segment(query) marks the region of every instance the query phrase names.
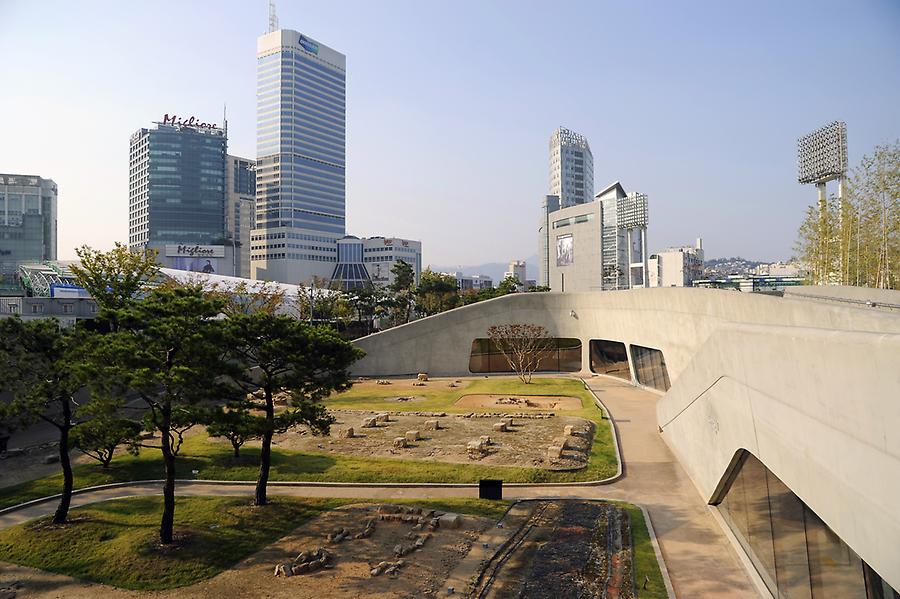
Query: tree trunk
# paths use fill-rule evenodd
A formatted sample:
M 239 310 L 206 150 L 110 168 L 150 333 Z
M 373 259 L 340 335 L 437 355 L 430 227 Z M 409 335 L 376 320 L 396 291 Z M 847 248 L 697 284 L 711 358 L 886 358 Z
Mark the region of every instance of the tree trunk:
M 70 506 L 73 489 L 73 474 L 70 460 L 69 449 L 69 435 L 71 418 L 70 407 L 67 400 L 63 412 L 65 423 L 60 428 L 59 456 L 61 465 L 63 472 L 63 488 L 61 498 L 53 519 L 53 524 L 64 524 L 67 520 L 68 511 Z
M 240 445 L 239 444 L 231 443 L 233 444 L 234 458 L 239 458 Z
M 260 465 L 255 494 L 255 504 L 261 506 L 267 504 L 267 484 L 269 475 L 271 456 L 271 445 L 274 432 L 274 409 L 273 394 L 271 386 L 265 386 L 265 397 L 266 423 L 262 439 L 262 443 L 260 457 Z
M 165 467 L 165 480 L 163 492 L 164 505 L 160 528 L 160 542 L 165 545 L 172 544 L 174 539 L 175 486 L 175 456 L 172 450 L 172 437 L 168 426 L 164 426 L 161 432 L 161 444 Z M 164 417 L 164 421 L 168 422 L 168 417 Z

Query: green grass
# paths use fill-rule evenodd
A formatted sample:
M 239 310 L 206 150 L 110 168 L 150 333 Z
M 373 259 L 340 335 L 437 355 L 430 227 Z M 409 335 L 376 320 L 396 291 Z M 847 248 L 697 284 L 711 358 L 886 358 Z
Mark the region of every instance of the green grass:
M 585 468 L 568 472 L 553 472 L 537 468 L 492 466 L 339 455 L 322 453 L 289 451 L 273 448 L 270 481 L 319 481 L 385 483 L 474 483 L 483 478 L 499 478 L 507 482 L 548 483 L 599 480 L 613 475 L 618 467 L 609 423 L 594 404 L 593 397 L 577 379 L 536 378 L 532 384 L 524 385 L 514 378 L 475 379 L 467 386 L 460 388 L 423 387 L 421 393 L 426 399 L 409 408 L 418 411 L 471 412 L 456 408 L 452 405 L 460 396 L 475 393 L 488 393 L 546 395 L 566 395 L 580 398 L 582 406 L 581 410 L 561 411 L 561 415 L 579 416 L 594 421 L 597 429 L 589 460 Z M 239 459 L 233 459 L 229 444 L 207 439 L 204 434 L 188 437 L 177 461 L 178 477 L 214 480 L 255 480 L 258 466 L 259 446 L 244 446 Z M 106 471 L 96 463 L 74 466 L 75 487 L 81 488 L 103 484 L 163 478 L 163 471 L 160 456 L 157 450 L 144 450 L 140 456 L 123 455 L 116 458 Z M 387 385 L 382 387 L 354 388 L 328 401 L 329 407 L 380 410 L 400 410 L 397 402 L 384 401 L 389 397 L 396 397 L 397 392 Z M 61 475 L 54 475 L 0 489 L 0 508 L 59 493 L 62 486 Z M 193 469 L 200 472 L 195 478 Z
M 46 526 L 48 519 L 41 519 L 0 532 L 0 559 L 82 579 L 134 590 L 161 590 L 189 585 L 212 577 L 287 534 L 311 518 L 341 505 L 367 501 L 358 499 L 324 499 L 275 497 L 269 506 L 260 509 L 249 506 L 248 498 L 178 497 L 176 504 L 176 535 L 186 541 L 177 549 L 160 549 L 156 542 L 163 500 L 158 495 L 112 500 L 72 510 L 72 523 L 64 527 Z M 427 508 L 498 518 L 510 503 L 464 499 L 403 501 Z
M 632 529 L 633 559 L 635 574 L 635 585 L 638 597 L 642 599 L 667 599 L 668 595 L 665 586 L 659 564 L 652 544 L 647 526 L 641 509 L 634 505 L 622 502 L 614 502 L 628 512 Z M 644 589 L 645 579 L 649 579 Z

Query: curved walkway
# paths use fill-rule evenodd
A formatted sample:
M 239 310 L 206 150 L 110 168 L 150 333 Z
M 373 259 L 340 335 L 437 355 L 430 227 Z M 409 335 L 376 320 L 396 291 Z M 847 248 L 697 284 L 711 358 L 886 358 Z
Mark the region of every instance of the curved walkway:
M 617 429 L 623 468 L 622 477 L 609 485 L 511 486 L 503 490 L 506 499 L 563 498 L 612 499 L 641 504 L 649 513 L 676 595 L 683 598 L 696 597 L 750 598 L 758 596 L 737 555 L 690 480 L 657 433 L 655 404 L 658 396 L 623 383 L 598 378 L 585 380 L 589 387 L 608 409 Z M 477 496 L 477 488 L 471 487 L 336 485 L 309 483 L 278 483 L 269 485 L 269 495 L 294 495 L 316 497 L 352 497 L 382 499 Z M 122 497 L 162 493 L 162 484 L 152 482 L 108 487 L 78 494 L 73 497 L 72 507 Z M 248 495 L 254 482 L 212 482 L 186 481 L 177 485 L 179 495 Z M 0 530 L 51 512 L 55 509 L 55 501 L 47 498 L 0 515 Z

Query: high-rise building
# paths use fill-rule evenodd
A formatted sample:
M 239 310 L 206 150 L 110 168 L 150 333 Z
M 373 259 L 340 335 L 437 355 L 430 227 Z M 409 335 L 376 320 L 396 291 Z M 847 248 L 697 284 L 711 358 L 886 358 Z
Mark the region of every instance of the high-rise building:
M 57 259 L 57 186 L 53 180 L 31 175 L 0 174 L 0 283 L 11 283 L 19 264 L 26 262 L 38 262 Z
M 627 192 L 618 181 L 599 192 L 593 202 L 559 208 L 556 196 L 547 196 L 543 204 L 541 224 L 539 230 L 539 258 L 541 265 L 541 285 L 549 286 L 553 291 L 584 291 L 626 289 L 647 286 L 647 262 L 646 239 L 647 217 L 647 195 Z
M 550 195 L 559 197 L 559 207 L 564 208 L 593 201 L 594 191 L 593 157 L 587 140 L 583 135 L 559 126 L 553 133 L 550 140 Z
M 252 234 L 251 273 L 253 278 L 293 283 L 307 281 L 314 276 L 329 279 L 337 261 L 337 240 L 345 236 L 345 137 L 346 115 L 345 105 L 346 63 L 344 55 L 299 32 L 288 30 L 276 30 L 260 36 L 257 41 L 257 150 L 256 227 Z
M 254 227 L 255 219 L 256 162 L 252 160 L 229 155 L 227 158 L 225 178 L 226 182 L 226 226 L 227 236 L 234 252 L 234 276 L 250 278 L 250 263 L 251 231 Z
M 226 132 L 212 123 L 199 122 L 196 118 L 184 119 L 167 115 L 153 128 L 143 128 L 132 134 L 130 151 L 129 220 L 129 245 L 134 250 L 154 249 L 159 252 L 159 261 L 167 267 L 221 274 L 234 274 L 233 248 L 227 239 L 225 199 L 225 169 L 227 154 Z

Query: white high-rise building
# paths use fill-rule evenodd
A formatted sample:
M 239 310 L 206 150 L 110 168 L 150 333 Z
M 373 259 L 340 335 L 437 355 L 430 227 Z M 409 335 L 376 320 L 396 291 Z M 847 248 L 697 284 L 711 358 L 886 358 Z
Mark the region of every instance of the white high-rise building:
M 330 278 L 338 259 L 337 241 L 346 234 L 345 206 L 346 126 L 346 59 L 344 55 L 297 31 L 277 30 L 263 35 L 257 39 L 257 108 L 256 229 L 252 232 L 251 271 L 252 278 L 294 283 L 305 282 L 315 277 Z
M 698 238 L 695 245 L 668 249 L 651 255 L 648 261 L 648 283 L 650 287 L 689 287 L 693 285 L 693 281 L 703 278 L 704 251 L 702 245 L 702 239 Z
M 524 290 L 527 285 L 526 268 L 526 262 L 521 260 L 514 260 L 509 263 L 507 271 L 504 274 L 504 279 L 512 277 L 518 280 L 520 290 Z
M 564 208 L 593 201 L 594 195 L 593 157 L 587 139 L 583 136 L 562 126 L 553 132 L 550 141 L 550 195 L 559 197 L 559 208 Z

